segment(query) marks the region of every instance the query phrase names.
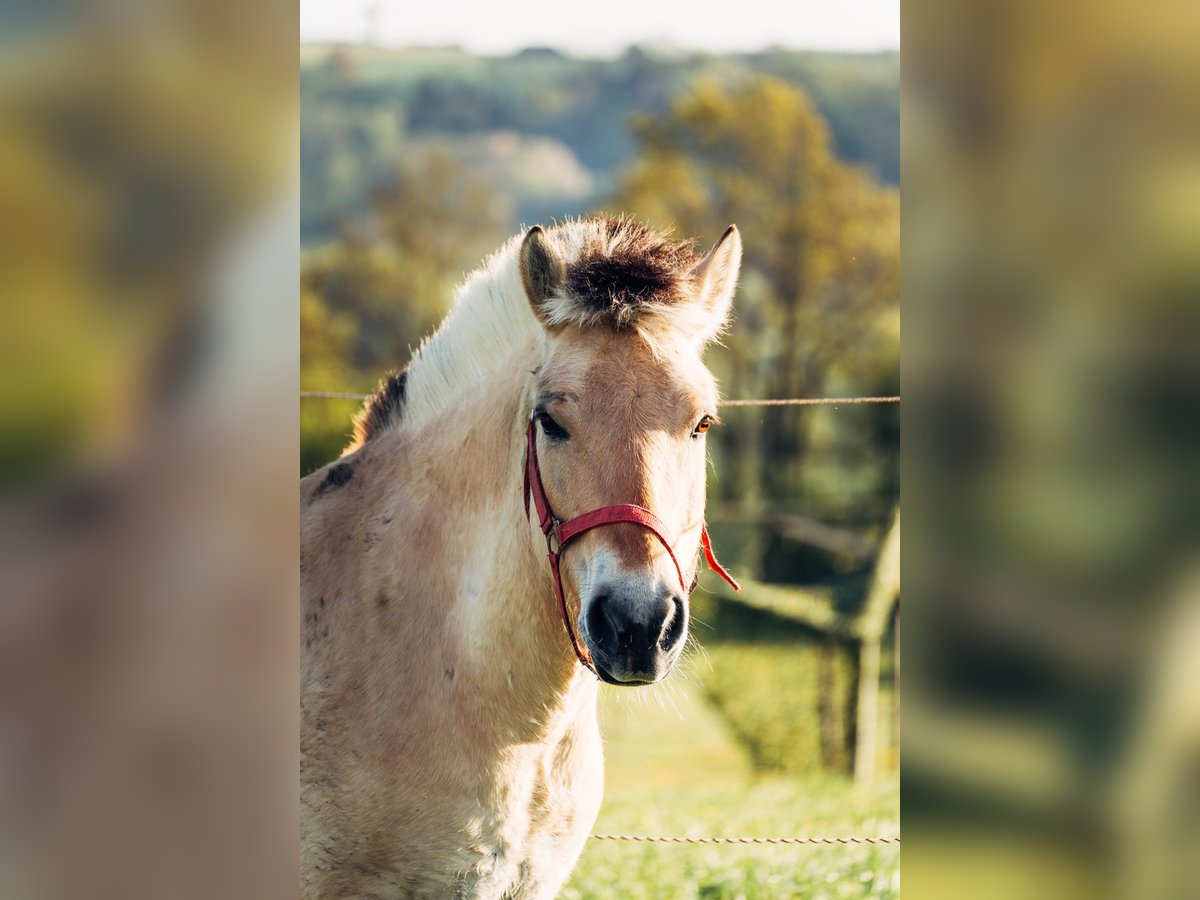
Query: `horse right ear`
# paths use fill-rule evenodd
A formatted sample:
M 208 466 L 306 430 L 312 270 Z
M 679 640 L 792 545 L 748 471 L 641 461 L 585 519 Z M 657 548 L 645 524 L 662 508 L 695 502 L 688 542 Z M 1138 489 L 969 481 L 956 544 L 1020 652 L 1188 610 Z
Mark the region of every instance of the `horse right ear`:
M 709 317 L 708 327 L 703 340 L 711 340 L 725 325 L 728 319 L 741 263 L 742 249 L 741 237 L 735 225 L 730 225 L 711 250 L 692 270 L 692 275 L 699 287 L 700 300 Z
M 544 325 L 550 326 L 550 301 L 560 293 L 566 282 L 566 267 L 560 255 L 551 244 L 541 226 L 533 226 L 526 235 L 521 245 L 519 269 L 524 290 L 535 314 Z

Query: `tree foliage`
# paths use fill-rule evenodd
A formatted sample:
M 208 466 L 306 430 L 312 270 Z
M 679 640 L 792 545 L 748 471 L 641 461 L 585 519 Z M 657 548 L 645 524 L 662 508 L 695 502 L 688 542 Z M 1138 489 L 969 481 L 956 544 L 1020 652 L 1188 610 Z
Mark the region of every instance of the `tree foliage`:
M 725 351 L 713 355 L 727 395 L 743 397 L 806 397 L 894 390 L 898 373 L 899 200 L 897 191 L 878 185 L 864 169 L 847 165 L 835 156 L 828 127 L 803 89 L 765 76 L 729 88 L 708 80 L 677 99 L 662 117 L 640 117 L 633 126 L 641 152 L 622 180 L 611 206 L 689 235 L 712 235 L 714 227 L 736 222 L 743 235 L 745 250 L 735 326 L 727 335 Z M 852 440 L 853 432 L 879 428 L 878 413 L 839 410 L 836 419 L 797 409 L 772 409 L 739 416 L 736 429 L 728 429 L 719 443 L 729 458 L 721 492 L 742 499 L 795 496 L 823 473 L 812 457 L 821 450 L 872 443 Z M 860 460 L 876 472 L 872 490 L 886 490 L 894 480 L 882 459 Z
M 842 161 L 825 117 L 796 83 L 739 70 L 740 77 L 708 78 L 635 118 L 624 137 L 633 154 L 621 170 L 608 208 L 712 242 L 730 221 L 739 224 L 746 252 L 736 304 L 736 322 L 710 360 L 728 397 L 783 397 L 895 392 L 898 387 L 898 294 L 899 204 L 896 190 L 878 184 L 868 169 Z M 359 197 L 330 240 L 307 247 L 302 261 L 304 388 L 368 391 L 386 371 L 405 365 L 412 349 L 443 318 L 461 277 L 517 228 L 516 210 L 560 201 L 568 184 L 587 181 L 572 161 L 586 158 L 555 150 L 580 142 L 576 134 L 560 144 L 527 129 L 414 135 L 412 122 L 435 114 L 417 103 L 427 76 L 381 76 L 364 61 L 328 62 L 311 94 L 320 99 L 307 150 L 332 186 L 343 176 Z M 769 508 L 835 521 L 884 525 L 898 494 L 895 409 L 726 409 L 727 428 L 714 432 L 713 499 L 751 517 Z M 722 540 L 743 568 L 783 581 L 823 571 L 810 554 L 765 528 L 732 529 Z M 581 113 L 567 108 L 578 86 L 570 79 L 511 85 L 480 82 L 480 60 L 442 80 L 451 94 L 460 82 L 501 94 L 542 91 L 556 94 L 522 116 L 563 123 Z M 305 470 L 329 459 L 345 441 L 354 403 L 323 402 L 304 405 Z M 660 91 L 667 64 L 630 53 L 621 63 L 629 91 Z M 580 64 L 564 57 L 517 62 L 567 72 Z M 558 192 L 535 198 L 536 189 L 552 182 Z M 379 112 L 385 98 L 397 101 L 390 113 Z M 515 68 L 495 69 L 513 79 Z M 446 64 L 466 64 L 451 54 Z
M 307 253 L 302 278 L 304 288 L 320 296 L 329 310 L 350 318 L 356 325 L 345 360 L 356 372 L 375 373 L 405 365 L 409 349 L 436 325 L 448 309 L 454 287 L 463 274 L 507 236 L 503 211 L 486 183 L 459 168 L 449 156 L 435 153 L 402 163 L 389 185 L 374 192 L 370 209 L 355 226 L 342 229 L 341 239 Z
M 434 152 L 405 159 L 397 165 L 388 184 L 375 192 L 357 224 L 342 229 L 339 239 L 307 251 L 302 260 L 301 287 L 302 388 L 313 390 L 370 390 L 385 372 L 403 367 L 420 340 L 434 329 L 449 309 L 455 286 L 463 274 L 507 237 L 507 211 L 499 195 L 479 176 L 465 171 L 447 154 Z M 301 416 L 306 438 L 302 454 L 302 472 L 331 460 L 347 440 L 354 403 L 307 403 Z

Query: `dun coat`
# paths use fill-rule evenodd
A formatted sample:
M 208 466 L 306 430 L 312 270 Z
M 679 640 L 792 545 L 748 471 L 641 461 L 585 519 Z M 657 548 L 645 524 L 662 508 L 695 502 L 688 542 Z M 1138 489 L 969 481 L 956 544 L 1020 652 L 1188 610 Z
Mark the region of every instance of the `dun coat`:
M 687 583 L 694 582 L 707 472 L 704 433 L 716 415 L 717 391 L 700 355 L 727 320 L 741 253 L 740 237 L 732 227 L 707 256 L 629 220 L 591 219 L 532 231 L 510 241 L 465 282 L 448 317 L 403 373 L 389 377 L 358 419 L 355 440 L 338 461 L 302 479 L 302 896 L 307 897 L 552 898 L 569 875 L 600 807 L 604 767 L 595 707 L 600 682 L 577 662 L 554 600 L 542 533 L 524 514 L 523 476 L 526 427 L 533 418 L 544 485 L 556 512 L 563 518 L 616 502 L 646 506 L 667 525 Z M 572 621 L 606 682 L 635 686 L 664 678 L 677 660 L 687 626 L 687 599 L 662 544 L 633 524 L 616 524 L 583 534 L 563 555 L 563 578 Z

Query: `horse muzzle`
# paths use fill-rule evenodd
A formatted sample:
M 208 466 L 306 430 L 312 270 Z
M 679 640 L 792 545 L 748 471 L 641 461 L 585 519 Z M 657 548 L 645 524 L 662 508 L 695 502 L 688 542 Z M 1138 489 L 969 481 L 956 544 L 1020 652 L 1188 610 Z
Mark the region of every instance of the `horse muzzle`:
M 535 422 L 531 419 L 526 430 L 527 445 L 524 469 L 523 500 L 527 519 L 531 513 L 531 500 L 544 536 L 554 592 L 565 629 L 578 662 L 605 681 L 614 684 L 643 684 L 661 680 L 674 664 L 687 631 L 687 603 L 683 571 L 663 523 L 649 509 L 631 504 L 617 504 L 601 507 L 563 521 L 554 514 L 546 495 L 537 458 Z M 593 529 L 620 523 L 634 524 L 648 531 L 662 544 L 678 578 L 681 594 L 669 589 L 652 594 L 657 600 L 644 604 L 638 598 L 639 591 L 630 592 L 608 588 L 597 590 L 582 616 L 595 630 L 584 637 L 592 652 L 584 651 L 573 627 L 562 584 L 561 557 L 570 541 Z M 741 588 L 714 556 L 706 526 L 702 521 L 700 539 L 708 566 L 738 592 Z M 601 652 L 603 668 L 594 665 L 592 653 Z
M 596 590 L 585 605 L 582 631 L 598 675 L 608 684 L 634 686 L 655 683 L 666 677 L 678 658 L 686 637 L 688 626 L 688 601 L 681 593 L 666 588 L 648 593 L 630 590 L 618 585 L 605 585 Z

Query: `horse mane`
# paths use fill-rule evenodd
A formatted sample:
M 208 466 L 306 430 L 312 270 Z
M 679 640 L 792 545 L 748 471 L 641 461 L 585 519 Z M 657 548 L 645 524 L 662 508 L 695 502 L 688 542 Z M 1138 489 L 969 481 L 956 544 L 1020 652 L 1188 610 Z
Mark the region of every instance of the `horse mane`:
M 549 324 L 634 330 L 655 346 L 669 333 L 698 334 L 712 331 L 710 314 L 690 301 L 694 295 L 692 271 L 699 259 L 692 241 L 680 241 L 629 218 L 598 217 L 566 221 L 547 230 L 546 235 L 563 257 L 567 276 L 564 289 L 546 303 L 545 315 Z M 470 388 L 486 381 L 505 365 L 528 364 L 529 347 L 538 340 L 542 328 L 530 306 L 521 281 L 518 260 L 523 233 L 510 239 L 467 278 L 457 291 L 450 313 L 432 336 L 424 339 L 406 370 L 388 375 L 356 418 L 354 439 L 347 453 L 402 423 L 415 427 L 450 406 Z

